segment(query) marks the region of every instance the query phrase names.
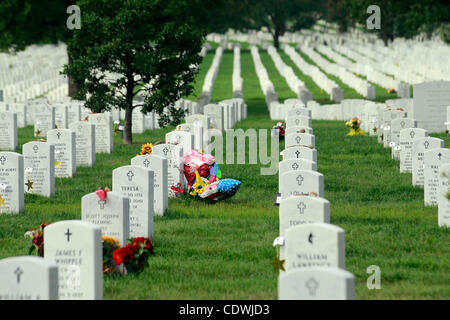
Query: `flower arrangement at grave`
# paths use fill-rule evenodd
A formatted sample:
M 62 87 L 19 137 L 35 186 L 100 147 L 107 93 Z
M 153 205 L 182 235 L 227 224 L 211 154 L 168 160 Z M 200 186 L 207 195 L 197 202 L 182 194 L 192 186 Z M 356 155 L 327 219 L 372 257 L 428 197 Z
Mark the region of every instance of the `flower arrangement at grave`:
M 112 237 L 102 236 L 103 250 L 103 273 L 106 274 L 113 274 L 118 272 L 119 270 L 117 267 L 113 258 L 113 255 L 114 251 L 120 248 L 120 244 L 117 240 L 116 238 Z
M 396 93 L 396 90 L 393 88 L 388 88 L 387 91 L 387 93 L 391 94 Z
M 346 122 L 346 126 L 349 127 L 350 127 L 350 131 L 347 135 L 347 136 L 364 135 L 368 135 L 360 128 L 361 122 L 361 121 L 359 118 L 355 117 L 350 120 Z
M 30 246 L 28 254 L 31 255 L 35 250 L 37 254 L 37 255 L 43 257 L 44 255 L 44 237 L 43 239 L 44 228 L 50 224 L 50 223 L 46 222 L 45 223 L 41 223 L 37 229 L 31 230 L 25 233 L 24 237 L 31 239 L 32 244 Z
M 153 244 L 150 238 L 144 237 L 137 237 L 129 239 L 126 246 L 120 247 L 114 250 L 112 254 L 112 258 L 116 266 L 123 264 L 125 274 L 139 273 L 143 271 L 145 267 L 148 267 L 148 258 L 154 254 L 153 249 Z
M 142 155 L 146 155 L 146 154 L 150 155 L 152 154 L 153 144 L 151 143 L 144 143 L 146 144 L 142 144 L 141 148 L 141 152 L 138 154 L 137 155 L 137 156 Z
M 272 132 L 272 136 L 278 136 L 280 140 L 283 140 L 285 136 L 285 128 L 286 126 L 284 121 L 279 121 L 274 127 L 273 125 Z
M 233 179 L 222 179 L 222 172 L 219 167 L 219 164 L 217 163 L 212 155 L 200 152 L 196 150 L 192 150 L 184 156 L 184 173 L 187 183 L 186 193 L 187 193 L 193 197 L 197 197 L 204 199 L 217 201 L 229 198 L 236 194 L 241 184 L 240 181 Z

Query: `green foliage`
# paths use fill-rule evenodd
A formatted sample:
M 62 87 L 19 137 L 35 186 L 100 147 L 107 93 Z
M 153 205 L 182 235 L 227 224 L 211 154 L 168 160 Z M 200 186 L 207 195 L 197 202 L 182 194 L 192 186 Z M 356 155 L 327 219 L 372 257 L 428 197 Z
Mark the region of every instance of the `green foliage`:
M 64 73 L 73 77 L 80 87 L 76 98 L 82 99 L 87 96 L 86 106 L 95 112 L 101 112 L 116 106 L 126 110 L 124 142 L 131 143 L 131 112 L 134 107 L 141 106 L 144 113 L 154 110 L 161 116 L 160 125 L 162 126 L 178 124 L 185 115 L 171 106 L 168 115 L 163 115 L 163 109 L 170 106 L 181 97 L 189 95 L 192 90 L 192 82 L 201 59 L 198 53 L 201 49 L 204 35 L 193 23 L 193 18 L 186 13 L 186 1 L 174 0 L 167 1 L 159 0 L 140 1 L 136 0 L 82 0 L 77 3 L 80 7 L 82 15 L 82 28 L 74 31 L 73 37 L 68 43 L 68 50 L 73 63 L 65 67 Z M 142 103 L 133 107 L 133 98 L 138 95 L 142 97 Z
M 311 27 L 323 14 L 325 1 L 323 0 L 249 0 L 249 9 L 247 15 L 247 19 L 249 28 L 258 30 L 262 27 L 266 27 L 273 37 L 275 47 L 279 48 L 279 36 L 281 36 L 286 32 L 292 32 Z
M 56 43 L 59 41 L 64 41 L 71 36 L 71 31 L 66 28 L 66 20 L 68 16 L 66 12 L 67 7 L 75 3 L 75 0 L 60 0 L 56 1 L 52 0 L 1 0 L 0 5 L 0 51 L 6 51 L 10 50 L 15 51 L 23 50 L 28 45 L 39 43 Z
M 340 30 L 346 30 L 347 26 L 359 23 L 365 27 L 366 21 L 369 16 L 366 12 L 367 7 L 371 5 L 379 5 L 381 12 L 381 29 L 377 30 L 366 30 L 374 33 L 386 43 L 396 37 L 400 37 L 411 38 L 423 32 L 429 36 L 444 23 L 450 22 L 450 7 L 447 0 L 410 0 L 406 1 L 390 0 L 330 0 L 328 4 L 328 14 L 327 18 L 331 21 L 338 22 Z

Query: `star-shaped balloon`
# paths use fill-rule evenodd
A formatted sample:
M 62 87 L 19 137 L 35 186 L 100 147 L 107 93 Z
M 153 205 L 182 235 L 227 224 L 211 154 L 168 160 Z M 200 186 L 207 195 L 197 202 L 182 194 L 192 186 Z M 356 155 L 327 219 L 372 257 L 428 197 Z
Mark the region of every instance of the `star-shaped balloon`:
M 55 168 L 61 168 L 61 161 L 58 161 L 56 158 L 55 160 Z
M 0 206 L 4 206 L 5 204 L 5 200 L 1 195 L 0 197 Z
M 28 179 L 27 178 L 27 183 L 24 184 L 28 187 L 28 190 L 27 191 L 31 190 L 33 187 L 33 183 L 35 182 L 33 182 Z

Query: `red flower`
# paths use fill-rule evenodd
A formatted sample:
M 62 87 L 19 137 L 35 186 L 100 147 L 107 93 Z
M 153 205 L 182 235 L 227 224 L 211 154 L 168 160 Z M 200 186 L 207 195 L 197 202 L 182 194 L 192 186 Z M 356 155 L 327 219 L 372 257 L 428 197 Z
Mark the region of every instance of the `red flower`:
M 133 260 L 134 256 L 134 251 L 127 245 L 128 246 L 117 249 L 113 252 L 113 258 L 116 264 L 116 265 L 120 265 L 121 263 L 128 264 Z
M 139 249 L 140 247 L 141 242 L 144 246 L 144 249 L 151 251 L 153 250 L 153 246 L 152 241 L 148 238 L 141 237 L 137 237 L 133 239 L 133 241 L 132 245 L 137 245 Z

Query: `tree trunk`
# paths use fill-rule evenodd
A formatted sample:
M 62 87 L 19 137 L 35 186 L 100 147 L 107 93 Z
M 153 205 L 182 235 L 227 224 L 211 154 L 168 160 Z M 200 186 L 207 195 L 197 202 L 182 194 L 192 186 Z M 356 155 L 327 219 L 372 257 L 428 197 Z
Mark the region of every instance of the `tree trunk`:
M 278 26 L 276 24 L 275 26 L 275 30 L 273 34 L 274 45 L 277 50 L 279 49 L 279 42 L 280 30 Z
M 132 115 L 133 109 L 134 87 L 134 76 L 132 72 L 130 71 L 127 76 L 127 82 L 126 91 L 127 89 L 126 98 L 126 106 L 125 121 L 123 135 L 123 143 L 126 144 L 132 144 Z
M 75 94 L 79 91 L 79 85 L 75 82 L 71 76 L 68 76 L 68 95 L 73 98 Z M 71 67 L 73 60 L 69 53 L 68 54 L 69 58 L 68 61 L 69 67 L 70 65 Z
M 123 133 L 123 143 L 126 144 L 132 144 L 132 111 L 133 111 L 132 107 L 128 106 L 125 113 L 125 119 Z

